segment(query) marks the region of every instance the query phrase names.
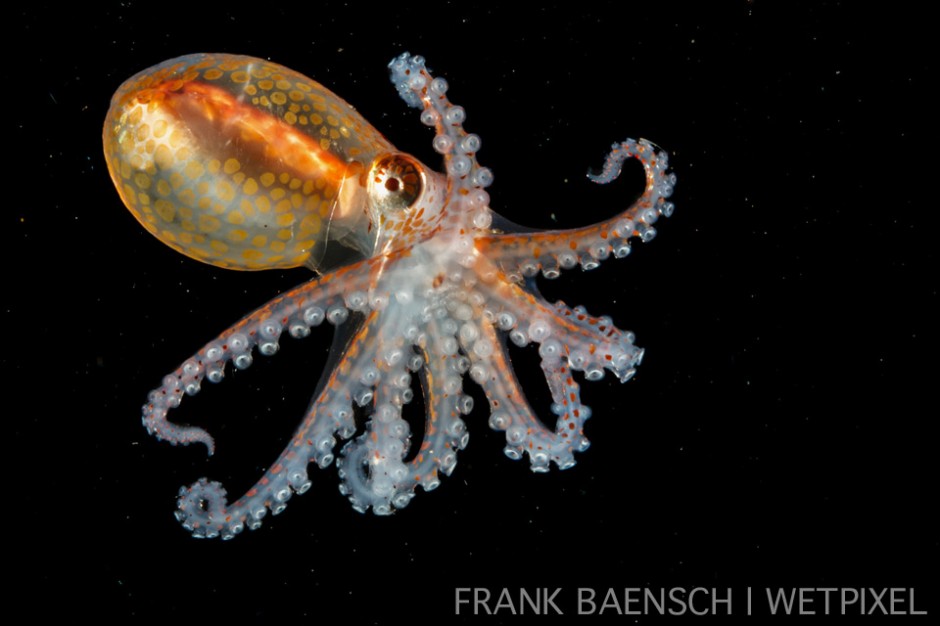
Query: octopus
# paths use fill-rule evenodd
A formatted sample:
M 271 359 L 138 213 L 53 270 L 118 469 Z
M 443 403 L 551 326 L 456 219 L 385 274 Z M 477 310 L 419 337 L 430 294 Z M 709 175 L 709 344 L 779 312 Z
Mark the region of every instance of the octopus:
M 162 380 L 143 405 L 143 422 L 150 435 L 173 444 L 202 443 L 213 454 L 214 440 L 203 428 L 171 422 L 167 414 L 208 383 L 220 383 L 228 371 L 247 369 L 257 356 L 274 356 L 284 334 L 300 339 L 325 322 L 346 330 L 336 334 L 340 357 L 323 374 L 305 416 L 283 452 L 252 488 L 232 503 L 220 483 L 203 478 L 179 491 L 176 518 L 196 537 L 230 539 L 284 510 L 290 498 L 311 488 L 308 465 L 336 466 L 341 490 L 356 511 L 387 515 L 408 505 L 418 487 L 431 492 L 456 468 L 457 452 L 468 445 L 466 418 L 475 404 L 462 386 L 468 378 L 481 387 L 489 405 L 489 427 L 506 434 L 505 455 L 516 460 L 527 456 L 533 472 L 572 468 L 576 454 L 589 448 L 583 428 L 592 411 L 580 401 L 579 379 L 596 382 L 608 372 L 624 383 L 633 376 L 644 355 L 631 333 L 617 328 L 610 317 L 590 315 L 583 307 L 545 301 L 536 288 L 537 275 L 552 279 L 571 268 L 594 269 L 607 258 L 628 256 L 632 240 L 651 241 L 658 217 L 671 215 L 675 175 L 668 171 L 667 154 L 646 139 L 615 143 L 594 183 L 614 181 L 626 159 L 637 159 L 645 170 L 645 188 L 640 197 L 614 217 L 588 227 L 542 231 L 521 227 L 497 215 L 490 206 L 491 171 L 477 162 L 482 139 L 464 129 L 465 110 L 449 101 L 447 81 L 431 75 L 423 58 L 404 53 L 389 63 L 391 79 L 405 103 L 421 110 L 420 122 L 434 129 L 433 149 L 443 157 L 443 174 L 397 150 L 351 106 L 322 85 L 290 69 L 262 59 L 228 54 L 194 54 L 166 61 L 127 80 L 115 93 L 102 132 L 109 173 L 124 204 L 146 230 L 180 253 L 218 267 L 250 271 L 308 266 L 315 278 L 271 300 L 219 335 Z M 508 341 L 517 346 L 537 345 L 541 368 L 551 394 L 554 429 L 536 415 L 512 368 Z M 424 400 L 424 432 L 420 442 L 414 441 L 402 408 L 414 400 L 416 387 Z

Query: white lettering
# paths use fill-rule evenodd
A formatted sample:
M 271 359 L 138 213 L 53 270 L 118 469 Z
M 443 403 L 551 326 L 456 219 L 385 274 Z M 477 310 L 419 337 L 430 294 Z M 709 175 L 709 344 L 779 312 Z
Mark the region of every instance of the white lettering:
M 795 598 L 795 590 L 791 589 L 788 597 L 786 591 L 782 588 L 778 589 L 775 596 L 769 587 L 766 591 L 769 605 L 772 615 L 778 614 L 780 605 L 783 605 L 783 612 L 788 615 L 791 614 Z
M 888 614 L 882 602 L 883 596 L 887 593 L 888 589 L 884 587 L 879 594 L 875 589 L 869 589 L 869 591 L 874 597 L 874 606 L 872 606 L 868 612 L 868 616 L 874 614 L 876 607 L 880 609 L 882 614 L 886 615 Z
M 596 596 L 596 592 L 590 588 L 578 588 L 578 615 L 593 615 L 597 609 L 594 599 Z
M 461 611 L 461 604 L 470 604 L 470 600 L 463 598 L 464 592 L 470 592 L 472 588 L 455 588 L 456 599 L 455 610 L 455 615 L 460 615 Z
M 613 609 L 613 612 L 619 615 L 623 615 L 623 611 L 619 605 L 617 600 L 617 596 L 613 588 L 609 588 L 606 593 L 600 609 L 599 614 L 603 615 L 605 611 Z M 640 614 L 638 613 L 627 613 L 630 614 Z
M 476 588 L 474 595 L 475 604 L 474 607 L 474 614 L 476 615 L 481 614 L 479 610 L 481 606 L 487 615 L 492 614 L 487 603 L 491 596 L 489 590 L 485 588 Z
M 851 588 L 843 588 L 840 593 L 841 599 L 841 614 L 845 615 L 849 606 L 853 605 L 858 603 L 860 596 L 858 590 Z M 851 600 L 848 600 L 849 595 L 853 596 Z
M 730 587 L 725 590 L 727 594 L 725 598 L 719 598 L 717 589 L 712 589 L 712 602 L 711 611 L 714 615 L 718 613 L 717 605 L 721 604 L 725 605 L 727 615 L 732 615 L 732 590 Z

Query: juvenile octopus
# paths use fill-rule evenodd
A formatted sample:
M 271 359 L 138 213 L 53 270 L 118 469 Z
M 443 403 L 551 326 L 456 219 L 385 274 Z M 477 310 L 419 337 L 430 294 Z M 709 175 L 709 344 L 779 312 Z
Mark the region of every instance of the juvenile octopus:
M 629 255 L 631 239 L 652 240 L 658 217 L 671 215 L 675 176 L 667 171 L 667 155 L 646 140 L 616 142 L 595 182 L 612 182 L 626 159 L 635 157 L 646 171 L 643 195 L 621 213 L 596 225 L 566 230 L 536 231 L 515 225 L 492 212 L 486 190 L 494 176 L 476 160 L 482 140 L 464 130 L 465 110 L 448 101 L 446 80 L 432 77 L 422 57 L 403 54 L 390 63 L 391 80 L 406 103 L 421 110 L 421 121 L 436 130 L 432 145 L 445 161 L 443 175 L 396 149 L 349 105 L 319 84 L 291 70 L 262 59 L 224 54 L 194 54 L 167 61 L 128 79 L 115 94 L 104 127 L 104 148 L 110 174 L 124 203 L 146 229 L 179 252 L 219 267 L 252 270 L 306 266 L 320 275 L 265 304 L 214 339 L 164 379 L 143 407 L 143 422 L 151 435 L 174 444 L 203 443 L 212 455 L 214 439 L 202 428 L 171 423 L 167 414 L 207 381 L 218 384 L 228 368 L 247 369 L 257 354 L 275 355 L 282 333 L 301 339 L 323 322 L 348 327 L 341 359 L 323 376 L 305 416 L 285 450 L 252 489 L 230 504 L 222 485 L 204 478 L 179 491 L 177 519 L 197 537 L 231 538 L 248 528 L 257 529 L 268 512 L 280 514 L 293 494 L 309 490 L 308 463 L 325 468 L 336 460 L 341 489 L 357 511 L 386 515 L 409 504 L 418 485 L 430 492 L 452 471 L 469 438 L 464 417 L 472 411 L 473 399 L 462 391 L 465 376 L 481 387 L 489 403 L 489 426 L 506 434 L 505 454 L 513 460 L 528 456 L 533 472 L 572 468 L 575 454 L 589 447 L 582 428 L 592 412 L 581 401 L 575 370 L 592 382 L 609 371 L 621 381 L 630 380 L 643 356 L 631 333 L 617 329 L 608 316 L 590 316 L 583 307 L 544 301 L 534 286 L 536 274 L 555 279 L 563 269 L 595 269 L 604 259 Z M 510 363 L 506 339 L 521 347 L 535 342 L 553 402 L 554 431 L 544 426 L 531 408 Z M 418 375 L 427 411 L 423 438 L 416 450 L 401 411 L 413 398 L 412 377 Z

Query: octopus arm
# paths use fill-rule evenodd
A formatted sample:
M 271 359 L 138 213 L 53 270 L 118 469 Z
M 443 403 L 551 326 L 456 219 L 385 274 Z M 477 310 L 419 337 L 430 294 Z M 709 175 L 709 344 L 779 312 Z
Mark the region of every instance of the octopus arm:
M 476 157 L 483 143 L 478 135 L 466 132 L 462 125 L 467 116 L 463 107 L 453 104 L 447 96 L 449 86 L 445 78 L 432 76 L 426 67 L 424 57 L 405 53 L 392 60 L 389 66 L 392 81 L 396 86 L 401 97 L 408 105 L 422 110 L 421 122 L 435 129 L 436 133 L 432 143 L 433 148 L 442 155 L 447 176 L 448 198 L 460 198 L 470 212 L 471 223 L 478 229 L 488 229 L 492 222 L 492 212 L 489 207 L 489 196 L 484 189 L 493 183 L 493 173 L 489 168 L 481 166 Z
M 349 318 L 349 309 L 357 306 L 352 300 L 363 299 L 377 268 L 369 263 L 358 263 L 321 278 L 310 281 L 273 299 L 228 329 L 165 377 L 161 386 L 151 392 L 143 409 L 143 423 L 151 435 L 174 444 L 202 443 L 207 446 L 210 456 L 215 451 L 212 437 L 202 428 L 175 424 L 167 420 L 168 412 L 180 405 L 184 395 L 194 395 L 200 391 L 202 381 L 219 382 L 224 378 L 226 365 L 231 362 L 235 369 L 245 369 L 253 363 L 252 350 L 257 347 L 259 353 L 268 357 L 278 351 L 280 334 L 286 330 L 295 338 L 307 337 L 311 328 L 326 320 L 338 326 Z
M 456 464 L 456 450 L 466 448 L 469 438 L 462 416 L 472 410 L 472 398 L 463 394 L 460 375 L 466 370 L 463 363 L 467 358 L 438 349 L 444 335 L 433 319 L 427 323 L 427 334 L 417 333 L 411 317 L 393 309 L 384 320 L 379 339 L 379 354 L 383 356 L 376 361 L 382 382 L 377 386 L 373 410 L 364 433 L 346 445 L 339 462 L 342 492 L 347 495 L 356 510 L 363 512 L 371 507 L 376 514 L 385 515 L 402 508 L 410 502 L 418 485 L 429 491 L 439 486 L 439 472 L 449 476 Z M 410 449 L 410 428 L 402 416 L 402 407 L 413 400 L 410 384 L 412 372 L 419 376 L 427 407 L 424 437 L 411 460 L 404 461 Z
M 616 258 L 627 256 L 631 250 L 629 239 L 636 237 L 645 242 L 651 240 L 656 234 L 654 224 L 660 216 L 671 216 L 674 205 L 666 200 L 672 193 L 675 182 L 675 175 L 667 172 L 668 156 L 648 141 L 629 139 L 614 145 L 601 174 L 588 176 L 595 182 L 607 184 L 618 177 L 623 163 L 627 158 L 636 158 L 643 165 L 646 176 L 646 186 L 642 195 L 623 212 L 605 221 L 589 226 L 574 229 L 520 233 L 483 235 L 475 240 L 476 249 L 499 265 L 510 279 L 518 282 L 525 276 L 533 276 L 540 271 L 548 278 L 556 278 L 562 269 L 570 269 L 579 264 L 585 269 L 594 269 L 612 253 Z
M 507 445 L 504 451 L 512 460 L 528 453 L 533 471 L 547 472 L 551 461 L 564 470 L 575 464 L 573 454 L 587 449 L 589 444 L 583 433 L 583 424 L 592 412 L 580 402 L 579 388 L 572 371 L 582 371 L 586 380 L 600 380 L 608 369 L 624 382 L 632 377 L 643 356 L 643 350 L 633 344 L 634 334 L 616 329 L 609 317 L 593 317 L 582 307 L 569 308 L 561 301 L 552 306 L 513 283 L 501 282 L 488 295 L 494 323 L 485 325 L 482 330 L 488 343 L 497 347 L 489 357 L 487 374 L 479 380 L 491 406 L 490 426 L 506 433 Z M 497 334 L 502 330 L 515 345 L 524 346 L 531 341 L 538 343 L 542 370 L 552 396 L 552 412 L 557 418 L 554 431 L 545 427 L 530 406 L 512 368 L 506 345 Z
M 306 468 L 311 461 L 325 468 L 333 462 L 337 435 L 343 438 L 350 438 L 356 431 L 353 404 L 366 404 L 371 401 L 371 390 L 375 380 L 372 366 L 373 358 L 367 347 L 378 326 L 378 313 L 372 312 L 351 339 L 347 349 L 347 356 L 328 375 L 287 447 L 254 486 L 232 504 L 227 503 L 225 490 L 220 483 L 202 478 L 191 486 L 180 488 L 177 516 L 181 523 L 197 537 L 213 537 L 232 538 L 246 528 L 257 529 L 269 510 L 276 515 L 283 511 L 293 493 L 303 494 L 311 487 Z
M 404 507 L 411 494 L 407 467 L 403 460 L 408 452 L 410 439 L 410 428 L 402 415 L 403 406 L 412 400 L 410 365 L 415 365 L 411 343 L 406 341 L 406 336 L 415 337 L 417 330 L 396 300 L 383 314 L 381 324 L 376 327 L 376 335 L 370 339 L 368 350 L 372 356 L 368 371 L 362 373 L 373 383 L 374 394 L 370 401 L 371 413 L 362 434 L 344 446 L 338 464 L 341 492 L 346 495 L 356 511 L 364 512 L 371 507 L 378 514 L 390 514 L 393 506 Z
M 571 377 L 564 362 L 555 355 L 543 356 L 541 365 L 553 397 L 553 408 L 558 418 L 554 431 L 544 427 L 527 400 L 520 384 L 512 369 L 506 344 L 497 337 L 492 325 L 484 328 L 484 335 L 500 346 L 491 357 L 492 373 L 481 383 L 491 409 L 489 424 L 494 430 L 505 431 L 507 442 L 504 452 L 510 458 L 516 460 L 528 453 L 533 471 L 548 472 L 550 460 L 563 469 L 571 468 L 575 463 L 572 453 L 586 450 L 589 444 L 583 433 L 582 424 L 590 415 L 590 409 L 580 403 L 579 387 Z
M 197 394 L 204 379 L 214 382 L 222 381 L 227 363 L 241 370 L 251 365 L 253 348 L 265 356 L 278 352 L 278 339 L 285 330 L 297 339 L 307 336 L 311 328 L 327 321 L 338 326 L 348 320 L 350 310 L 372 310 L 348 344 L 345 358 L 329 373 L 288 447 L 253 488 L 230 506 L 226 501 L 226 492 L 219 483 L 201 479 L 191 486 L 180 489 L 178 519 L 197 536 L 230 538 L 244 529 L 257 527 L 268 510 L 276 514 L 282 511 L 293 492 L 304 493 L 310 485 L 305 466 L 312 460 L 324 468 L 332 462 L 336 434 L 346 439 L 355 433 L 353 405 L 370 403 L 375 382 L 369 374 L 373 369 L 374 354 L 364 347 L 378 331 L 381 299 L 370 302 L 366 294 L 381 268 L 366 262 L 339 270 L 330 276 L 311 281 L 274 299 L 227 330 L 165 378 L 162 385 L 150 394 L 149 401 L 143 408 L 143 421 L 151 435 L 174 444 L 204 443 L 211 454 L 215 451 L 212 437 L 201 427 L 176 425 L 166 419 L 170 410 L 179 406 L 184 395 Z

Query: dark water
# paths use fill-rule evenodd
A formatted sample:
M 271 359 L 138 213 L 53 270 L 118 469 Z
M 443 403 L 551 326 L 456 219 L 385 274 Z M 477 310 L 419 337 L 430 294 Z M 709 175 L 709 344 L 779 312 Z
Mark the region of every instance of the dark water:
M 342 619 L 348 623 L 522 623 L 526 617 L 455 615 L 456 588 L 562 589 L 558 598 L 566 618 L 532 617 L 534 622 L 575 623 L 577 588 L 732 589 L 734 615 L 744 621 L 746 588 L 914 588 L 917 610 L 937 611 L 936 432 L 934 410 L 937 293 L 934 201 L 927 203 L 932 162 L 925 90 L 931 63 L 918 17 L 895 5 L 890 13 L 868 13 L 835 2 L 810 8 L 737 2 L 715 9 L 606 3 L 548 5 L 519 20 L 505 5 L 458 3 L 423 9 L 322 2 L 236 9 L 117 2 L 95 12 L 61 11 L 36 2 L 4 17 L 19 43 L 8 55 L 5 143 L 14 164 L 4 213 L 4 315 L 13 346 L 3 352 L 9 473 L 6 480 L 8 571 L 16 580 L 9 597 L 35 615 L 175 618 L 184 622 L 225 617 L 251 621 Z M 313 77 L 351 103 L 399 148 L 437 166 L 430 133 L 387 81 L 387 61 L 404 50 L 422 54 L 468 113 L 467 128 L 484 139 L 479 159 L 496 173 L 491 206 L 515 222 L 545 228 L 581 225 L 609 216 L 642 188 L 637 170 L 606 189 L 588 184 L 583 173 L 599 166 L 611 141 L 645 136 L 670 152 L 678 180 L 675 217 L 658 224 L 658 239 L 591 273 L 575 271 L 541 287 L 546 297 L 582 305 L 634 331 L 648 355 L 635 380 L 623 386 L 611 380 L 583 385 L 581 398 L 595 410 L 586 430 L 594 445 L 571 470 L 538 476 L 502 455 L 503 435 L 489 430 L 481 408 L 467 419 L 472 439 L 452 476 L 390 519 L 356 514 L 337 491 L 335 470 L 311 470 L 314 487 L 261 529 L 228 543 L 192 540 L 173 519 L 176 489 L 205 475 L 240 493 L 262 474 L 296 427 L 328 355 L 329 332 L 283 344 L 283 352 L 189 401 L 176 418 L 203 424 L 217 436 L 218 454 L 208 461 L 201 449 L 174 448 L 149 438 L 139 423 L 140 404 L 166 373 L 242 315 L 309 276 L 304 271 L 245 274 L 216 269 L 183 258 L 145 233 L 122 207 L 105 170 L 99 136 L 111 94 L 125 78 L 164 59 L 200 50 L 262 55 Z M 522 382 L 548 415 L 547 395 L 530 354 L 517 357 Z M 648 617 L 619 617 L 612 610 L 584 622 L 648 623 Z

